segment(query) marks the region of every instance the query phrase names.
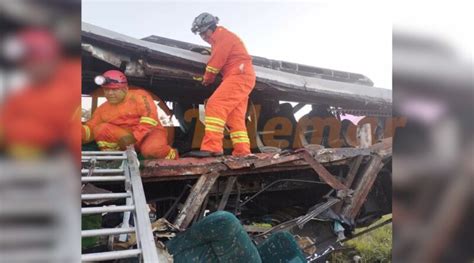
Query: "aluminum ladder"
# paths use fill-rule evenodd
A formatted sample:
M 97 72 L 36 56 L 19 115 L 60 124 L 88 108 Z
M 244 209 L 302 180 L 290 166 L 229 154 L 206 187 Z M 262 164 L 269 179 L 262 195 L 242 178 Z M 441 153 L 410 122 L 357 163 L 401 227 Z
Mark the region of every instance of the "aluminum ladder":
M 133 148 L 129 148 L 125 151 L 108 152 L 92 151 L 88 151 L 82 152 L 82 165 L 89 163 L 89 167 L 81 169 L 81 178 L 82 184 L 91 183 L 123 183 L 125 191 L 120 193 L 111 193 L 81 194 L 81 201 L 92 200 L 102 200 L 125 199 L 125 205 L 117 205 L 86 207 L 81 208 L 81 215 L 111 213 L 124 213 L 123 222 L 120 228 L 113 228 L 86 230 L 81 231 L 81 238 L 89 237 L 119 235 L 119 241 L 126 242 L 128 234 L 135 233 L 137 248 L 133 249 L 122 250 L 83 254 L 81 256 L 82 262 L 93 262 L 129 258 L 138 258 L 139 262 L 152 263 L 159 262 L 158 253 L 157 251 L 149 217 L 144 191 L 139 171 L 139 163 L 136 153 Z M 108 161 L 120 163 L 119 168 L 95 168 Z M 134 217 L 134 228 L 129 225 L 130 215 Z

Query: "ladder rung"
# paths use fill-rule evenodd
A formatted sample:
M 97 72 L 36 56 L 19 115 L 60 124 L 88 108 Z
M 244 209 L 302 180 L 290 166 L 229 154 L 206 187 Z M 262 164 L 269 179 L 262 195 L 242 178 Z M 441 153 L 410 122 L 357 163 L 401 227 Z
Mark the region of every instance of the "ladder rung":
M 125 181 L 127 177 L 123 176 L 82 176 L 81 179 L 82 182 L 100 182 L 121 181 Z
M 81 237 L 91 237 L 98 236 L 115 235 L 131 233 L 135 232 L 135 228 L 105 228 L 107 229 L 103 229 L 85 230 L 81 231 Z
M 82 151 L 82 156 L 93 155 L 123 155 L 126 153 L 123 151 Z
M 96 214 L 112 212 L 126 212 L 131 211 L 135 209 L 135 207 L 134 205 L 131 205 L 127 206 L 111 206 L 95 207 L 91 207 L 81 208 L 81 213 L 84 214 Z
M 130 250 L 113 251 L 96 253 L 84 254 L 81 257 L 81 259 L 84 263 L 84 261 L 88 262 L 93 261 L 101 261 L 119 259 L 134 257 L 141 254 L 141 249 L 132 249 Z
M 86 162 L 92 159 L 101 160 L 126 160 L 127 158 L 126 156 L 122 156 L 116 155 L 118 156 L 82 156 L 81 160 L 82 162 Z
M 130 194 L 128 193 L 102 193 L 98 194 L 82 194 L 81 196 L 81 200 L 88 200 L 107 199 L 117 199 L 130 197 Z
M 93 169 L 92 173 L 95 174 L 111 174 L 120 173 L 124 173 L 124 169 Z M 88 174 L 90 170 L 88 169 L 82 169 L 81 172 L 83 174 Z

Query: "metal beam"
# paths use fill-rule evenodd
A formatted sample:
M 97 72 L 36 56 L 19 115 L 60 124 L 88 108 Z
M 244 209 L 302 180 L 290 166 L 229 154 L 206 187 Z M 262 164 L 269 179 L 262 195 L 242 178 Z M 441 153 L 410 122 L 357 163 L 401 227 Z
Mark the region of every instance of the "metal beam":
M 329 172 L 325 167 L 316 160 L 313 157 L 309 152 L 304 150 L 300 154 L 308 164 L 312 167 L 322 180 L 332 187 L 333 189 L 338 190 L 350 190 Z
M 224 209 L 226 205 L 234 184 L 237 178 L 234 176 L 227 178 L 227 181 L 226 186 L 223 194 L 222 199 L 221 199 L 217 210 L 219 211 L 224 210 Z

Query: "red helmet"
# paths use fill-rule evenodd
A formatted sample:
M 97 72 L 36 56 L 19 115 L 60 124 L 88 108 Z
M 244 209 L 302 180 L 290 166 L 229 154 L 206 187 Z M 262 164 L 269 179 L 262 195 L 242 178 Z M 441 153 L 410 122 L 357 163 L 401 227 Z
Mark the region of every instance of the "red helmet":
M 117 89 L 119 88 L 126 87 L 128 84 L 127 78 L 126 78 L 125 74 L 120 71 L 116 70 L 108 70 L 110 71 L 106 71 L 103 75 L 96 76 L 94 80 L 96 84 L 101 86 L 105 88 Z
M 6 45 L 3 51 L 7 53 L 6 55 L 9 59 L 17 61 L 29 61 L 40 62 L 52 60 L 58 58 L 60 55 L 60 45 L 54 34 L 46 29 L 38 28 L 27 28 L 7 38 L 3 44 Z

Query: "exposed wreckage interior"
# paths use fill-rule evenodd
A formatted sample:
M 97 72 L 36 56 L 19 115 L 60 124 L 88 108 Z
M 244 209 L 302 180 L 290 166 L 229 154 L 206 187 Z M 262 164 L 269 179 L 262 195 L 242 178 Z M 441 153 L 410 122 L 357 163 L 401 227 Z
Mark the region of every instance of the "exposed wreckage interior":
M 382 216 L 391 213 L 391 175 L 392 151 L 391 134 L 380 130 L 391 128 L 391 90 L 373 87 L 373 82 L 364 75 L 308 66 L 253 56 L 257 77 L 256 86 L 250 97 L 247 122 L 254 158 L 238 159 L 228 156 L 202 159 L 184 158 L 176 161 L 164 160 L 141 160 L 141 173 L 147 200 L 153 207 L 153 217 L 166 219 L 182 229 L 186 229 L 210 212 L 224 210 L 235 213 L 256 243 L 260 242 L 272 233 L 285 230 L 293 234 L 309 259 L 320 260 L 340 241 L 349 238 L 356 227 L 368 226 Z M 100 102 L 101 91 L 93 82 L 93 77 L 109 69 L 122 69 L 132 85 L 144 88 L 154 94 L 169 133 L 169 141 L 182 153 L 198 148 L 203 129 L 202 118 L 202 105 L 219 83 L 208 89 L 204 88 L 193 78 L 202 75 L 210 50 L 206 47 L 155 36 L 139 40 L 83 22 L 82 36 L 83 96 L 90 99 L 92 112 Z M 316 127 L 300 132 L 295 114 L 307 105 L 316 105 L 314 116 L 336 120 L 340 125 L 336 136 L 329 135 L 328 127 L 323 127 L 319 134 Z M 347 114 L 370 117 L 369 125 L 354 125 L 340 118 Z M 318 105 L 329 106 L 330 116 L 318 115 Z M 285 117 L 284 123 L 266 126 L 270 120 Z M 351 131 L 358 136 L 353 138 L 347 134 Z M 114 190 L 114 186 L 104 185 L 102 187 Z M 227 149 L 231 141 L 226 138 Z

